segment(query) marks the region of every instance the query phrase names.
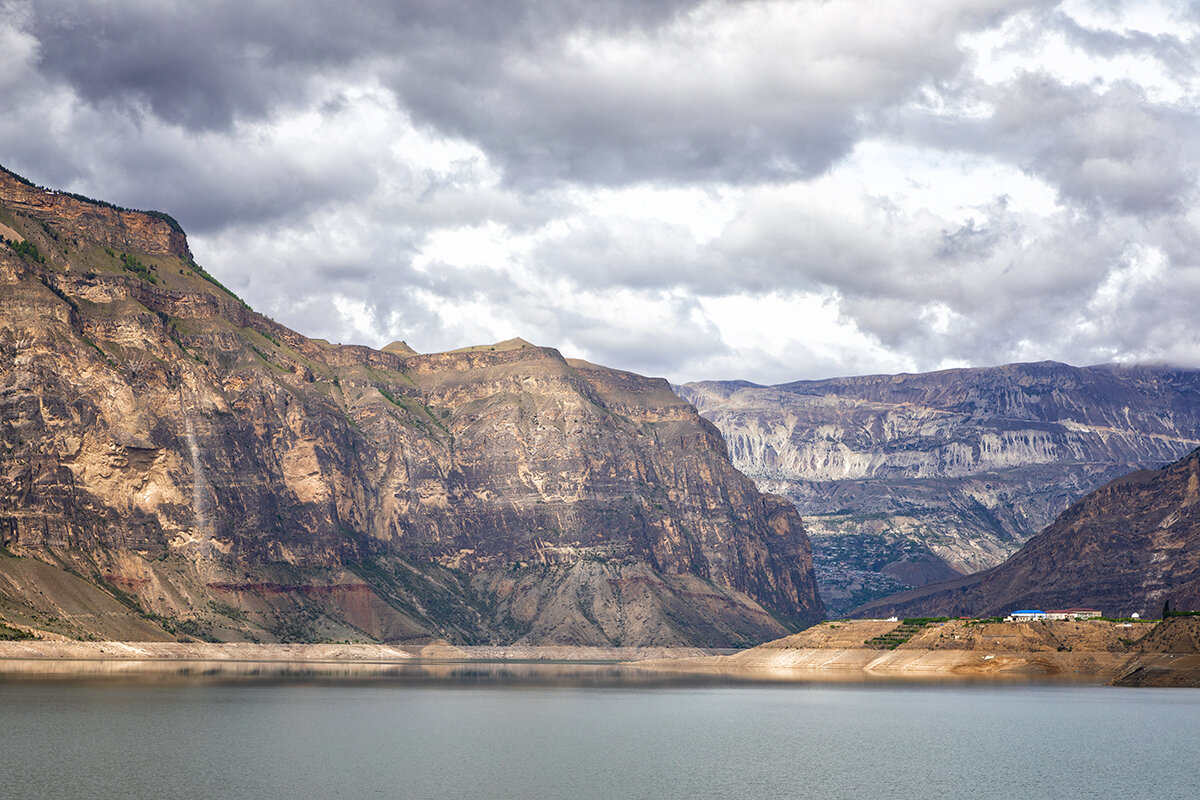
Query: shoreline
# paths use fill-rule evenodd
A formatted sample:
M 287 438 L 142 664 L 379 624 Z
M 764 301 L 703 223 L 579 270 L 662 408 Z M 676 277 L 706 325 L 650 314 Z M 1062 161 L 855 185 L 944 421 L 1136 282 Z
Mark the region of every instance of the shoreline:
M 791 683 L 903 682 L 920 683 L 1066 683 L 1133 686 L 1200 686 L 1200 655 L 1159 653 L 1059 653 L 943 651 L 918 649 L 887 651 L 859 648 L 757 648 L 733 654 L 701 655 L 696 648 L 492 647 L 340 645 L 83 642 L 0 642 L 0 680 L 141 679 L 333 679 L 478 680 L 610 680 L 642 683 L 673 679 L 707 681 Z
M 904 627 L 890 620 L 834 621 L 822 623 L 785 638 L 740 651 L 682 647 L 612 647 L 553 645 L 459 646 L 443 643 L 415 645 L 357 644 L 284 644 L 36 640 L 0 641 L 0 678 L 143 676 L 411 678 L 428 679 L 552 679 L 556 675 L 624 676 L 631 681 L 678 679 L 774 682 L 877 681 L 1069 682 L 1129 686 L 1200 687 L 1200 617 L 1138 625 L 1101 621 L 999 623 L 970 620 L 934 620 Z
M 637 667 L 693 674 L 720 674 L 778 680 L 843 682 L 848 680 L 922 682 L 1025 683 L 1074 683 L 1100 685 L 1147 685 L 1200 686 L 1180 674 L 1200 671 L 1200 656 L 1168 654 L 1066 653 L 995 652 L 983 655 L 967 651 L 923 650 L 888 651 L 853 649 L 798 648 L 767 653 L 751 651 L 734 656 L 703 659 L 683 659 L 640 662 Z M 1132 684 L 1125 680 L 1135 674 L 1142 677 Z

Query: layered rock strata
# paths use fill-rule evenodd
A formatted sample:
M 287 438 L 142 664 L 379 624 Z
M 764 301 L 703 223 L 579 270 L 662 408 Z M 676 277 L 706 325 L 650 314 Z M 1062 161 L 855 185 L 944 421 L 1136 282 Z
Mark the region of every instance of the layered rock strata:
M 875 376 L 797 382 L 767 388 L 738 381 L 685 384 L 677 390 L 722 430 L 735 464 L 765 490 L 788 496 L 801 509 L 813 543 L 821 592 L 832 613 L 843 613 L 878 596 L 998 565 L 1071 503 L 1097 487 L 1131 470 L 1169 463 L 1200 444 L 1200 371 L 1159 367 L 1075 367 L 1047 362 L 913 375 Z
M 1200 610 L 1200 448 L 1163 469 L 1138 471 L 1112 482 L 1074 504 L 1002 565 L 984 572 L 894 595 L 864 606 L 855 613 L 863 616 L 1002 615 L 1014 610 L 1089 607 L 1114 617 L 1159 616 L 1168 602 L 1173 609 Z
M 360 639 L 639 645 L 738 645 L 760 641 L 824 615 L 815 590 L 808 539 L 791 503 L 761 492 L 731 465 L 722 437 L 664 382 L 573 360 L 518 340 L 448 353 L 419 355 L 400 342 L 381 351 L 309 339 L 252 311 L 194 264 L 180 230 L 169 219 L 109 208 L 41 190 L 0 171 L 0 222 L 27 244 L 0 248 L 0 597 L 0 615 L 26 628 L 103 636 L 114 598 L 139 622 L 172 634 L 236 640 Z

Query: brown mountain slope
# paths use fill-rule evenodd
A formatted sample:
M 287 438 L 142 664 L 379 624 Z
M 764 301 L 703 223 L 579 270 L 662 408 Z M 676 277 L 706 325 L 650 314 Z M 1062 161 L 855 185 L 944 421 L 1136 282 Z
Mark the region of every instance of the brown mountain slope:
M 978 574 L 887 597 L 856 609 L 854 616 L 1000 615 L 1019 608 L 1093 607 L 1110 616 L 1159 615 L 1165 601 L 1180 609 L 1200 609 L 1200 449 L 1163 469 L 1138 471 L 1110 483 L 1070 507 L 1057 520 L 1002 565 Z
M 253 312 L 197 267 L 174 221 L 47 192 L 0 171 L 0 220 L 17 246 L 0 247 L 0 479 L 0 615 L 16 625 L 77 635 L 113 635 L 100 618 L 73 616 L 66 601 L 29 579 L 22 559 L 42 561 L 175 632 L 224 639 L 449 639 L 453 641 L 646 645 L 751 643 L 821 617 L 807 539 L 792 504 L 760 492 L 731 466 L 720 435 L 661 381 L 579 362 L 519 340 L 441 354 L 417 355 L 400 342 L 381 351 L 311 340 Z

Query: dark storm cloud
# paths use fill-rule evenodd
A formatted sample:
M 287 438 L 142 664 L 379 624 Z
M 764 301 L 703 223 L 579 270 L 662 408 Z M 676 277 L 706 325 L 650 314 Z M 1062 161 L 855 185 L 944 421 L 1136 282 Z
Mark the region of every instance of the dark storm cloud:
M 518 47 L 581 24 L 607 28 L 619 24 L 650 23 L 669 15 L 678 4 L 665 2 L 553 3 L 408 1 L 331 2 L 327 0 L 248 2 L 243 0 L 173 1 L 146 3 L 40 0 L 29 5 L 25 28 L 41 43 L 41 64 L 47 75 L 68 82 L 84 101 L 110 105 L 134 114 L 144 110 L 167 122 L 193 129 L 228 129 L 236 119 L 251 120 L 270 117 L 281 105 L 303 102 L 310 80 L 351 64 L 372 60 L 407 62 L 438 71 L 453 67 L 459 73 L 488 68 L 508 47 Z
M 282 118 L 310 112 L 332 120 L 354 111 L 339 87 L 403 72 L 410 88 L 428 85 L 433 92 L 450 91 L 455 80 L 479 89 L 507 53 L 528 51 L 581 26 L 598 32 L 661 24 L 685 4 L 669 2 L 546 3 L 446 2 L 296 2 L 246 3 L 239 0 L 149 3 L 10 0 L 0 5 L 0 27 L 7 21 L 33 52 L 22 64 L 30 69 L 28 80 L 0 86 L 0 102 L 14 110 L 1 121 L 5 163 L 37 181 L 107 198 L 126 205 L 170 210 L 193 234 L 302 215 L 336 202 L 368 197 L 383 172 L 392 179 L 406 167 L 389 162 L 384 134 L 356 134 L 350 121 L 339 130 L 315 130 L 308 144 L 271 142 L 270 126 Z M 508 197 L 472 198 L 430 184 L 421 200 L 407 208 L 414 223 L 460 213 L 468 218 L 496 213 L 512 223 L 528 211 Z M 418 175 L 408 181 L 417 187 L 430 178 Z
M 279 104 L 302 100 L 306 84 L 318 69 L 345 65 L 356 57 L 355 38 L 371 32 L 359 6 L 348 5 L 335 14 L 333 7 L 311 4 L 225 2 L 89 3 L 67 0 L 42 0 L 32 5 L 26 29 L 40 42 L 42 68 L 47 76 L 67 82 L 85 102 L 109 106 L 130 114 L 150 113 L 169 123 L 202 130 L 229 129 L 235 118 L 254 119 L 268 117 Z
M 955 41 L 961 30 L 995 21 L 1011 4 L 998 0 L 928 5 L 876 30 L 858 23 L 859 9 L 820 4 L 689 2 L 473 2 L 245 3 L 238 0 L 144 3 L 41 0 L 4 6 L 20 10 L 20 28 L 38 42 L 38 68 L 46 90 L 65 86 L 86 110 L 54 149 L 72 154 L 71 141 L 91 140 L 91 151 L 35 171 L 79 189 L 114 185 L 95 165 L 112 160 L 146 196 L 118 200 L 167 208 L 195 231 L 214 230 L 229 222 L 305 213 L 325 201 L 368 191 L 381 165 L 351 158 L 342 170 L 310 169 L 284 152 L 267 153 L 260 163 L 227 168 L 213 137 L 253 142 L 253 126 L 310 109 L 331 116 L 344 112 L 345 99 L 329 89 L 331 83 L 382 79 L 395 93 L 401 111 L 437 135 L 457 136 L 480 146 L 509 184 L 527 191 L 561 182 L 612 185 L 649 180 L 754 182 L 816 175 L 849 152 L 867 121 L 879 110 L 902 102 L 925 81 L 952 76 L 963 62 Z M 33 140 L 21 147 L 33 163 L 47 160 Z
M 930 4 L 878 27 L 861 25 L 860 16 L 883 10 L 870 5 L 854 8 L 832 4 L 758 3 L 737 7 L 711 2 L 692 14 L 678 13 L 654 30 L 636 29 L 616 42 L 583 25 L 566 37 L 546 37 L 517 49 L 466 55 L 457 40 L 423 47 L 397 64 L 392 86 L 419 120 L 478 143 L 503 167 L 511 184 L 526 187 L 562 180 L 609 186 L 648 180 L 678 182 L 787 180 L 820 174 L 848 152 L 876 113 L 906 100 L 926 82 L 950 78 L 963 64 L 955 37 L 964 30 L 997 19 L 1014 3 Z
M 406 70 L 394 85 L 417 117 L 440 129 L 478 142 L 504 169 L 508 183 L 526 190 L 564 181 L 611 186 L 646 180 L 673 182 L 751 182 L 817 175 L 849 151 L 860 128 L 853 103 L 795 101 L 787 114 L 760 114 L 733 98 L 677 97 L 669 79 L 640 87 L 606 86 L 598 76 L 572 73 L 565 65 L 551 63 L 495 84 L 482 86 L 474 73 L 469 82 L 448 85 L 446 74 L 429 81 L 430 72 Z
M 818 174 L 847 153 L 874 110 L 901 102 L 927 80 L 951 77 L 962 61 L 954 39 L 962 29 L 992 21 L 1009 3 L 934 4 L 897 18 L 886 30 L 872 30 L 855 23 L 856 10 L 826 5 L 707 3 L 697 12 L 695 2 L 473 2 L 247 3 L 239 1 L 135 3 L 41 0 L 29 6 L 24 28 L 39 41 L 42 73 L 69 86 L 82 101 L 135 118 L 148 114 L 192 131 L 220 131 L 313 104 L 318 82 L 342 71 L 366 71 L 383 79 L 419 124 L 478 143 L 503 170 L 510 184 L 528 187 L 561 180 L 609 185 L 651 179 L 690 181 L 784 179 Z M 792 48 L 777 40 L 760 50 L 752 39 L 780 25 L 800 38 Z M 704 48 L 739 48 L 731 60 Z

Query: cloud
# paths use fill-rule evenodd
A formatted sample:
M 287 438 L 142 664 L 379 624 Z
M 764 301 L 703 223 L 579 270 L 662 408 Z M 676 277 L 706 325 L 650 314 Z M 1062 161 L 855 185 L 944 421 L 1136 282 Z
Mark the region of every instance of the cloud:
M 525 186 L 561 180 L 606 185 L 652 180 L 741 182 L 817 176 L 848 152 L 870 116 L 904 101 L 926 81 L 948 78 L 959 70 L 963 57 L 954 40 L 964 30 L 1000 17 L 1011 3 L 924 3 L 915 8 L 886 3 L 796 3 L 771 1 L 735 4 L 709 2 L 679 13 L 657 26 L 615 31 L 585 27 L 504 53 L 482 70 L 473 61 L 466 70 L 457 65 L 461 56 L 441 50 L 429 61 L 426 53 L 402 64 L 392 85 L 417 118 L 480 144 L 514 184 Z
M 1154 351 L 1192 352 L 1198 336 L 1176 321 L 1187 316 L 1177 294 L 1181 279 L 1194 282 L 1198 260 L 1184 251 L 1173 255 L 1145 242 L 1171 237 L 1166 227 L 1149 231 L 1135 216 L 1098 218 L 1069 207 L 1044 215 L 1013 207 L 1001 196 L 976 206 L 970 218 L 960 222 L 922 208 L 904 209 L 886 198 L 845 191 L 840 174 L 817 181 L 765 187 L 746 193 L 719 235 L 702 247 L 677 227 L 663 226 L 649 232 L 623 218 L 587 220 L 587 225 L 544 240 L 535 252 L 542 277 L 566 282 L 562 294 L 600 291 L 606 285 L 632 291 L 697 297 L 724 344 L 720 352 L 770 352 L 764 336 L 753 333 L 759 325 L 777 338 L 775 352 L 785 352 L 784 341 L 800 344 L 795 370 L 838 362 L 878 368 L 890 359 L 901 368 L 935 368 L 950 364 L 981 364 L 1046 357 L 1046 342 L 1053 342 L 1057 356 L 1080 363 L 1151 357 Z M 813 313 L 812 297 L 823 297 L 833 314 L 808 331 L 799 321 Z M 706 363 L 698 356 L 676 355 L 681 370 L 697 370 Z M 780 373 L 768 358 L 758 355 L 758 376 Z M 840 338 L 854 346 L 840 352 L 833 343 Z M 747 298 L 734 309 L 721 298 Z M 1157 226 L 1175 225 L 1174 217 L 1163 217 Z M 795 309 L 766 314 L 767 297 L 774 309 Z
M 859 214 L 816 215 L 804 197 L 775 199 L 771 215 L 756 215 L 753 208 L 731 228 L 750 228 L 755 235 L 736 237 L 732 258 L 779 264 L 779 287 L 790 284 L 835 296 L 841 320 L 879 343 L 888 352 L 907 355 L 921 369 L 953 363 L 984 364 L 1045 357 L 1052 342 L 1054 356 L 1075 363 L 1148 359 L 1168 353 L 1194 358 L 1198 337 L 1186 324 L 1181 288 L 1196 285 L 1199 265 L 1194 254 L 1173 258 L 1150 242 L 1170 236 L 1166 230 L 1147 230 L 1134 218 L 1100 220 L 1068 210 L 1040 218 L 1013 211 L 1000 201 L 978 209 L 980 215 L 962 226 L 920 211 L 910 215 L 863 197 Z M 801 227 L 785 224 L 790 215 L 817 221 Z
M 997 0 L 942 0 L 905 8 L 883 1 L 798 3 L 776 0 L 661 3 L 601 2 L 526 4 L 407 2 L 249 4 L 233 0 L 207 3 L 43 0 L 8 5 L 23 10 L 25 32 L 38 42 L 42 75 L 103 115 L 192 134 L 245 135 L 245 129 L 286 116 L 338 105 L 329 84 L 383 80 L 417 124 L 478 144 L 511 185 L 531 188 L 563 181 L 610 185 L 653 179 L 688 181 L 787 179 L 821 174 L 851 149 L 858 134 L 880 110 L 902 103 L 925 83 L 951 78 L 964 62 L 955 39 L 965 31 L 989 24 L 1024 4 Z
M 616 285 L 636 290 L 682 287 L 710 294 L 728 288 L 727 264 L 696 242 L 690 231 L 682 226 L 651 219 L 623 217 L 589 217 L 572 226 L 564 236 L 543 239 L 531 254 L 531 262 L 544 278 L 569 280 L 575 286 L 592 289 Z
M 25 6 L 28 13 L 27 29 L 41 44 L 43 73 L 68 84 L 83 102 L 134 117 L 153 116 L 167 124 L 194 130 L 229 130 L 238 122 L 270 118 L 281 105 L 302 103 L 311 83 L 326 70 L 346 66 L 359 57 L 355 39 L 371 45 L 371 31 L 387 30 L 371 25 L 372 8 L 357 4 L 308 4 L 246 3 L 230 0 L 196 3 L 169 0 L 153 3 L 108 1 L 40 0 Z
M 1117 27 L 1097 27 L 1114 11 L 1112 4 L 1075 3 L 1083 8 L 1086 25 L 1068 14 L 1063 7 L 1037 9 L 1012 16 L 998 29 L 964 39 L 966 49 L 973 53 L 973 66 L 922 102 L 900 109 L 884 123 L 891 135 L 937 148 L 964 151 L 1003 159 L 1056 188 L 1061 202 L 1094 213 L 1157 215 L 1178 210 L 1192 199 L 1197 175 L 1197 156 L 1188 144 L 1200 131 L 1200 117 L 1195 99 L 1199 94 L 1200 19 L 1192 8 L 1186 20 L 1169 14 L 1175 33 L 1151 33 L 1126 26 L 1136 24 L 1155 27 L 1144 3 L 1121 6 L 1128 13 L 1108 22 Z
M 305 107 L 316 84 L 363 63 L 385 61 L 444 71 L 453 61 L 462 72 L 485 67 L 502 52 L 584 24 L 607 29 L 670 16 L 675 4 L 622 2 L 529 4 L 425 0 L 397 3 L 381 0 L 333 3 L 316 0 L 252 3 L 235 0 L 141 2 L 61 0 L 11 1 L 6 6 L 23 11 L 27 31 L 40 42 L 45 75 L 66 82 L 84 102 L 115 108 L 134 116 L 148 114 L 190 130 L 230 130 L 235 124 L 272 118 L 284 107 Z
M 339 115 L 307 120 L 301 118 L 257 131 L 239 127 L 230 132 L 192 133 L 152 118 L 139 121 L 78 104 L 74 96 L 62 88 L 38 80 L 35 92 L 26 87 L 9 95 L 14 113 L 0 120 L 5 165 L 39 183 L 100 198 L 125 206 L 166 210 L 178 218 L 190 233 L 201 234 L 225 227 L 301 216 L 329 203 L 369 193 L 377 178 L 377 154 L 371 151 L 370 142 L 353 135 L 368 123 L 370 101 L 364 100 Z
M 0 18 L 0 93 L 7 94 L 14 91 L 22 82 L 28 81 L 35 76 L 35 64 L 39 51 L 39 43 L 36 37 L 18 27 L 19 19 L 7 22 Z
M 1128 213 L 1157 213 L 1179 206 L 1196 181 L 1196 156 L 1187 144 L 1200 130 L 1200 120 L 1194 111 L 1168 107 L 1150 102 L 1143 90 L 1131 84 L 1118 84 L 1101 93 L 1087 86 L 1065 86 L 1045 76 L 1031 72 L 998 89 L 992 98 L 996 111 L 985 127 L 990 152 L 1007 153 L 1014 161 L 1057 186 L 1064 200 L 1088 207 L 1105 207 Z
M 133 207 L 165 209 L 185 224 L 199 260 L 255 306 L 308 334 L 378 345 L 401 338 L 426 351 L 521 336 L 594 361 L 680 379 L 740 376 L 762 381 L 1048 358 L 1077 362 L 1167 358 L 1200 365 L 1200 342 L 1189 301 L 1200 287 L 1200 199 L 1196 192 L 1200 24 L 1193 7 L 1047 0 L 936 0 L 927 3 L 682 0 L 678 2 L 316 2 L 0 0 L 0 163 L 40 182 Z
M 946 360 L 980 362 L 1017 354 L 1020 343 L 1063 307 L 1079 304 L 1102 281 L 1123 243 L 1120 232 L 1103 232 L 1090 220 L 1065 212 L 1043 218 L 1011 211 L 1001 199 L 977 208 L 976 216 L 960 224 L 922 209 L 907 211 L 871 195 L 829 198 L 819 185 L 759 192 L 720 240 L 726 256 L 742 267 L 730 271 L 749 275 L 753 286 L 770 272 L 774 286 L 835 293 L 842 318 L 890 350 L 912 354 L 921 367 L 932 367 Z

